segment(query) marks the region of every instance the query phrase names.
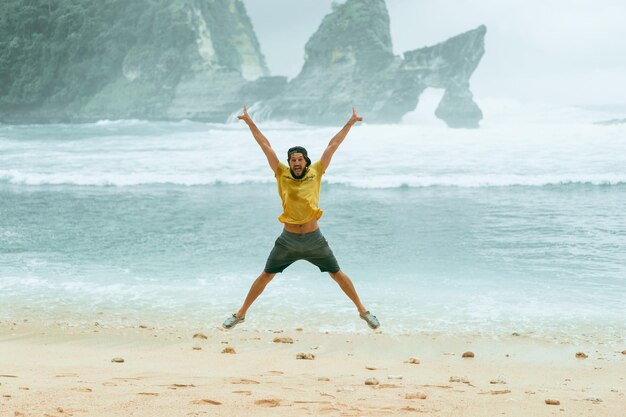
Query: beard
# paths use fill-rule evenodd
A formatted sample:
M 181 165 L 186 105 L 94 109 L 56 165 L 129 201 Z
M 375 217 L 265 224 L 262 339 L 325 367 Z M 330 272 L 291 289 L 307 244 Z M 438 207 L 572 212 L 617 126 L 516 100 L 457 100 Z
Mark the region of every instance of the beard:
M 305 167 L 302 171 L 301 175 L 296 175 L 292 169 L 290 167 L 290 170 L 292 177 L 299 180 L 300 179 L 304 178 L 307 172 L 307 167 Z

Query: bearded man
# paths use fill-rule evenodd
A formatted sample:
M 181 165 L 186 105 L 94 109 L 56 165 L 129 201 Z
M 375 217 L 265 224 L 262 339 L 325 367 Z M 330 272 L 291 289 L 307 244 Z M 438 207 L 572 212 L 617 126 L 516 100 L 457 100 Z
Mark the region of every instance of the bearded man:
M 366 321 L 370 328 L 377 329 L 380 324 L 376 317 L 367 310 L 361 302 L 352 282 L 348 276 L 341 271 L 336 259 L 326 240 L 320 231 L 318 221 L 323 213 L 318 206 L 322 178 L 330 163 L 333 155 L 354 124 L 363 120 L 354 109 L 351 117 L 344 127 L 331 139 L 320 160 L 312 163 L 305 148 L 298 146 L 290 148 L 287 155 L 288 166 L 280 162 L 269 142 L 252 120 L 244 104 L 243 113 L 237 117 L 246 123 L 265 155 L 278 183 L 278 192 L 282 201 L 283 212 L 278 218 L 284 225 L 284 230 L 277 240 L 268 258 L 263 272 L 253 283 L 241 308 L 223 323 L 223 328 L 230 329 L 244 321 L 247 310 L 277 273 L 281 273 L 296 260 L 305 260 L 317 266 L 321 272 L 328 272 L 355 305 L 359 313 L 360 318 Z

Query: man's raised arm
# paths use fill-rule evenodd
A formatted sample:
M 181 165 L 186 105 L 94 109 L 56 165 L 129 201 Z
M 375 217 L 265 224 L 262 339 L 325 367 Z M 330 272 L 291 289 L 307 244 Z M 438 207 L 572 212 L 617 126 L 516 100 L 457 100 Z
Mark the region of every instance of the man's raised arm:
M 237 119 L 243 120 L 248 126 L 255 139 L 260 146 L 266 156 L 270 166 L 272 170 L 276 173 L 277 168 L 279 163 L 279 160 L 275 152 L 272 148 L 269 142 L 265 136 L 261 132 L 252 120 L 247 112 L 245 103 L 243 109 L 243 114 L 239 115 Z
M 353 113 L 351 117 L 344 127 L 332 138 L 322 156 L 321 160 L 323 167 L 324 172 L 329 165 L 333 155 L 345 138 L 351 128 L 355 123 L 363 120 L 363 118 L 359 116 L 353 106 Z

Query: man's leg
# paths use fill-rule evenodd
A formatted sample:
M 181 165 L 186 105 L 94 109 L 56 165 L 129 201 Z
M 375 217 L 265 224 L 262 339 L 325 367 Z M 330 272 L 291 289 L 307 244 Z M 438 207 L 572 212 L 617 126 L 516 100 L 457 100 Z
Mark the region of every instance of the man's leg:
M 236 313 L 237 317 L 244 317 L 247 311 L 252 304 L 261 293 L 262 293 L 266 286 L 273 278 L 277 274 L 273 273 L 269 273 L 264 271 L 253 283 L 241 308 Z
M 339 285 L 344 292 L 353 302 L 357 308 L 360 315 L 364 314 L 367 310 L 362 304 L 350 278 L 340 270 L 334 273 L 329 271 L 329 274 Z

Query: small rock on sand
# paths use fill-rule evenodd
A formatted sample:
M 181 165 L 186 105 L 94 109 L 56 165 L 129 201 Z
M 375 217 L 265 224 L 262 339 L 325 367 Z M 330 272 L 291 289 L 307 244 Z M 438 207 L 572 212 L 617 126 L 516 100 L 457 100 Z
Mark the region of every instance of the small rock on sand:
M 414 364 L 419 364 L 421 363 L 420 360 L 414 357 L 412 357 L 405 361 L 405 363 Z
M 138 326 L 140 329 L 147 329 L 147 326 L 142 324 Z
M 377 368 L 373 366 L 365 366 L 365 369 L 368 370 L 377 370 Z
M 379 385 L 379 381 L 375 378 L 369 378 L 364 381 L 365 385 Z
M 315 355 L 310 353 L 299 353 L 296 355 L 296 359 L 309 360 L 313 360 L 315 359 Z
M 575 357 L 580 359 L 584 359 L 588 358 L 588 355 L 586 353 L 582 352 L 577 352 L 575 355 Z
M 120 357 L 116 357 L 112 359 L 111 358 L 111 362 L 116 363 L 123 363 L 126 361 L 122 358 Z
M 462 355 L 463 358 L 474 358 L 475 356 L 475 354 L 473 352 L 469 351 L 465 352 Z
M 550 405 L 560 405 L 560 401 L 559 400 L 551 399 L 546 399 L 545 402 L 545 404 Z
M 466 378 L 464 377 L 452 376 L 449 378 L 449 382 L 458 382 L 468 384 L 471 382 Z
M 490 384 L 506 384 L 506 382 L 503 378 L 498 376 L 490 380 Z
M 624 355 L 626 355 L 626 350 L 623 350 L 621 353 Z
M 223 349 L 221 353 L 228 354 L 235 354 L 236 352 L 234 348 L 232 347 L 227 347 Z
M 303 328 L 296 328 L 295 330 L 299 332 L 302 332 L 303 330 Z
M 427 395 L 421 392 L 417 392 L 415 393 L 409 393 L 405 394 L 405 399 L 420 399 L 422 400 L 427 398 Z
M 389 375 L 388 374 L 387 379 L 396 380 L 402 380 L 403 378 L 403 376 L 401 375 Z
M 200 333 L 195 333 L 192 338 L 207 339 L 208 339 L 208 336 L 204 335 L 206 334 Z
M 191 349 L 196 350 L 202 350 L 202 348 L 198 346 L 195 346 Z
M 275 343 L 284 343 L 293 344 L 294 342 L 292 338 L 286 337 L 277 337 L 273 339 L 274 344 Z
M 57 407 L 56 411 L 59 413 L 64 413 L 64 409 L 61 407 Z
M 318 381 L 330 381 L 330 378 L 326 377 L 320 377 L 319 376 Z

